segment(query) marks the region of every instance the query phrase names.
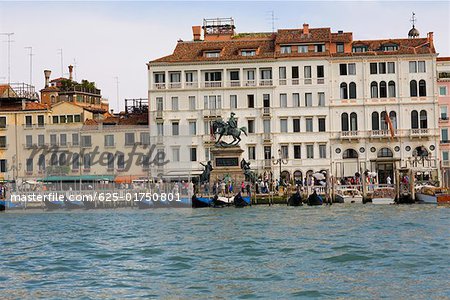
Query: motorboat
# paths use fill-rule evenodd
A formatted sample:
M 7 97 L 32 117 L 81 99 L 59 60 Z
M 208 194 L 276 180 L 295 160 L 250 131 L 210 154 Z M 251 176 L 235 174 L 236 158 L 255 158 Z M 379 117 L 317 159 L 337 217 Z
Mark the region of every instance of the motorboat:
M 335 202 L 338 203 L 363 203 L 363 197 L 360 192 L 360 191 L 354 188 L 343 188 L 345 189 L 341 189 L 337 190 L 335 198 Z
M 375 204 L 395 204 L 396 193 L 394 188 L 390 187 L 381 187 L 375 189 L 372 198 L 372 203 Z
M 447 189 L 438 187 L 430 186 L 422 186 L 417 190 L 416 195 L 417 200 L 419 203 L 430 204 L 437 204 L 450 203 L 450 194 L 449 194 Z

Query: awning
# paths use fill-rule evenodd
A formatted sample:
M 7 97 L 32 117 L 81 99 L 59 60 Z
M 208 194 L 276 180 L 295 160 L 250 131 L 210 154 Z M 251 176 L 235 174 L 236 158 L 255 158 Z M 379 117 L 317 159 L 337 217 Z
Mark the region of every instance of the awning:
M 72 181 L 111 181 L 115 180 L 113 175 L 81 175 L 79 176 L 50 176 L 43 178 L 37 180 L 37 181 L 48 182 Z
M 132 183 L 133 180 L 143 178 L 143 176 L 131 175 L 118 175 L 120 176 L 116 176 L 114 180 L 115 183 Z

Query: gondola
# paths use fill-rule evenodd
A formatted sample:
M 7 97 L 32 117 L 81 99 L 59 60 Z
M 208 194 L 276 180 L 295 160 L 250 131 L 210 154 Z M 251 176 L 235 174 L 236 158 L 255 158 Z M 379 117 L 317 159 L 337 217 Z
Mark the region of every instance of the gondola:
M 298 190 L 295 194 L 291 195 L 291 196 L 288 200 L 287 206 L 303 206 L 302 199 L 301 195 L 299 191 Z
M 307 200 L 307 205 L 310 206 L 319 206 L 323 204 L 323 202 L 322 198 L 318 195 L 316 191 L 314 191 L 313 194 L 310 195 Z
M 251 201 L 249 196 L 243 198 L 240 192 L 234 197 L 234 206 L 237 207 L 243 207 L 251 205 Z
M 198 197 L 195 195 L 193 195 L 192 198 L 192 207 L 195 208 L 201 208 L 210 207 L 212 204 L 212 199 L 204 197 Z
M 216 195 L 215 195 L 212 201 L 212 206 L 215 207 L 222 207 L 229 206 L 233 205 L 234 201 L 234 196 L 232 197 L 224 197 Z
M 2 200 L 0 200 L 0 211 L 5 211 L 6 207 L 6 202 Z
M 62 201 L 51 201 L 47 199 L 43 199 L 44 207 L 46 210 L 53 210 L 60 209 L 64 208 L 64 202 Z

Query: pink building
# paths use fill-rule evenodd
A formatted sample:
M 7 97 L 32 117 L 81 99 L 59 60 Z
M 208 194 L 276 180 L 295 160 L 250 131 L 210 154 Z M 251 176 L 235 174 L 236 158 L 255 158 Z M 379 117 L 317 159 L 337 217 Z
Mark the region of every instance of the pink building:
M 438 85 L 438 98 L 440 113 L 439 123 L 440 133 L 440 141 L 441 162 L 443 185 L 449 188 L 450 184 L 450 140 L 449 136 L 450 126 L 449 114 L 450 104 L 450 57 L 441 57 L 437 59 Z

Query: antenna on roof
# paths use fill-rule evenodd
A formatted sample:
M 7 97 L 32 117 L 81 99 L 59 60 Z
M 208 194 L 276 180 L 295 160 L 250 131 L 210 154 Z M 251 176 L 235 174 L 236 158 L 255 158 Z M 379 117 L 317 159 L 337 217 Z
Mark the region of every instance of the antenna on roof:
M 271 22 L 272 32 L 273 33 L 275 33 L 275 21 L 279 19 L 275 17 L 275 14 L 273 10 L 271 11 L 266 12 L 269 13 L 269 19 L 267 19 Z

